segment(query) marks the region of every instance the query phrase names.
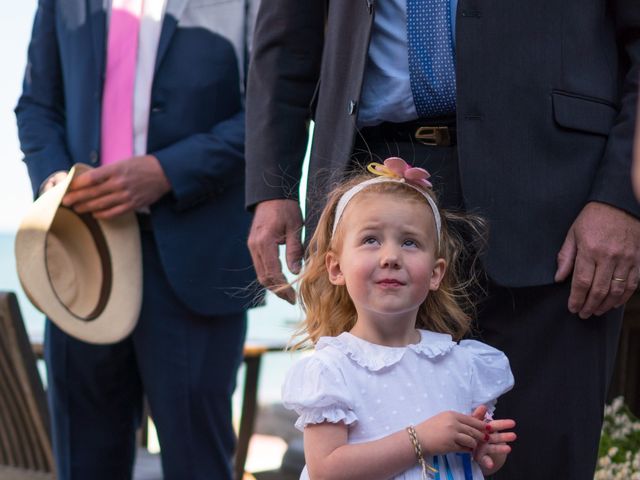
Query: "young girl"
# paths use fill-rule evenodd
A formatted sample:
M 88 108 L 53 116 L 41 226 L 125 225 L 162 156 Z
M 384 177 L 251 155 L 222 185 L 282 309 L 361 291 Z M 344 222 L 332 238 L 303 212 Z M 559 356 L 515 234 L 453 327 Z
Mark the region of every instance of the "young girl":
M 463 252 L 461 239 L 448 226 L 450 216 L 439 211 L 425 170 L 410 167 L 398 157 L 368 166 L 373 175 L 361 175 L 339 186 L 329 198 L 309 247 L 304 271 L 300 279 L 300 294 L 306 317 L 302 331 L 305 337 L 296 347 L 309 342 L 315 344 L 315 353 L 297 363 L 288 374 L 283 389 L 284 405 L 300 414 L 296 426 L 304 431 L 306 467 L 300 479 L 409 479 L 476 480 L 501 468 L 510 449 L 507 443 L 515 440 L 513 420 L 490 420 L 496 398 L 514 386 L 508 360 L 502 352 L 474 340 L 457 341 L 469 330 L 469 317 L 458 303 L 465 298 L 454 268 Z

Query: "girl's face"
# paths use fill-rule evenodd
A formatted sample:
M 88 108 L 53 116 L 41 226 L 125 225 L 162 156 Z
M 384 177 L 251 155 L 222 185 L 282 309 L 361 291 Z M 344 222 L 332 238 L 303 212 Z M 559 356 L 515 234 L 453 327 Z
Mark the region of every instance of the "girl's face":
M 384 322 L 388 324 L 389 319 L 397 319 L 405 326 L 414 327 L 419 306 L 424 302 L 430 290 L 437 290 L 446 268 L 445 260 L 436 258 L 435 254 L 437 241 L 433 214 L 426 202 L 409 199 L 398 199 L 396 195 L 364 192 L 357 195 L 348 205 L 340 221 L 338 232 L 342 240 L 339 252 L 329 252 L 325 260 L 331 284 L 345 285 L 357 311 L 358 322 Z

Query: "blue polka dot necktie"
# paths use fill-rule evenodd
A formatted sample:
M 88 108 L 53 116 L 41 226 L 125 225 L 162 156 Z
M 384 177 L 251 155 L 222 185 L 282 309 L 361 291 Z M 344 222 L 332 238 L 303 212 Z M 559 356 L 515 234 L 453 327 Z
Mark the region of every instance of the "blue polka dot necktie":
M 407 31 L 410 83 L 416 109 L 419 117 L 434 117 L 455 113 L 456 89 L 455 66 L 455 53 L 453 45 L 451 22 L 450 0 L 407 0 Z

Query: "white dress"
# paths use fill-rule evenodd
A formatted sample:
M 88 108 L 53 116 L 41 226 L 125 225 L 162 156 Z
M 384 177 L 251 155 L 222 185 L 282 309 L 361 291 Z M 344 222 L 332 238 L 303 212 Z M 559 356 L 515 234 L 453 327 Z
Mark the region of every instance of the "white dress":
M 502 352 L 478 341 L 466 340 L 456 343 L 450 335 L 420 330 L 421 339 L 419 343 L 401 347 L 389 347 L 373 344 L 346 332 L 336 337 L 323 337 L 317 342 L 315 352 L 296 363 L 287 374 L 282 392 L 283 403 L 286 408 L 294 410 L 300 415 L 295 426 L 302 431 L 307 424 L 344 422 L 348 427 L 348 444 L 359 443 L 378 439 L 421 422 L 443 411 L 452 410 L 467 414 L 483 403 L 493 412 L 497 397 L 511 389 L 514 383 L 508 360 Z M 444 457 L 437 458 L 441 480 L 465 480 L 463 454 L 452 453 L 445 456 L 450 469 L 446 471 Z M 415 467 L 392 478 L 400 480 L 421 480 L 421 471 L 416 462 Z M 474 480 L 483 478 L 479 465 L 470 461 Z M 300 478 L 309 479 L 306 466 Z M 433 464 L 435 459 L 431 457 L 426 460 Z

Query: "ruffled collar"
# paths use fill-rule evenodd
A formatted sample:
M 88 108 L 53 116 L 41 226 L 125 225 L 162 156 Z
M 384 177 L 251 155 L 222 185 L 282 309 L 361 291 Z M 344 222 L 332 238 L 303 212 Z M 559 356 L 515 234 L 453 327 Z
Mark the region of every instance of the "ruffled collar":
M 450 335 L 423 330 L 419 330 L 421 337 L 420 342 L 402 347 L 389 347 L 368 342 L 347 332 L 343 333 L 336 337 L 321 337 L 316 344 L 316 350 L 320 350 L 328 346 L 333 346 L 337 348 L 359 365 L 371 371 L 376 371 L 397 364 L 409 349 L 428 358 L 433 358 L 447 354 L 456 344 Z

